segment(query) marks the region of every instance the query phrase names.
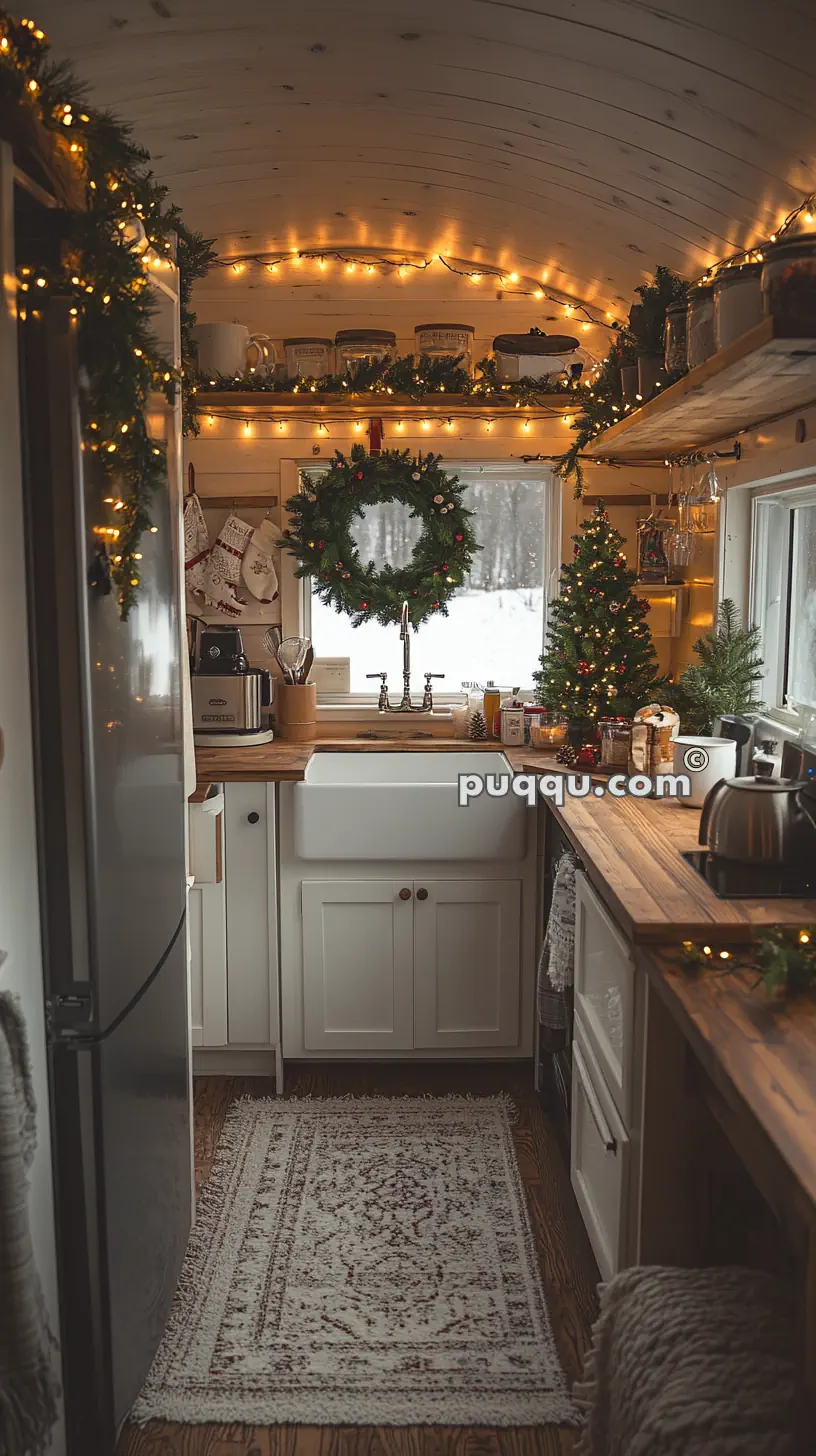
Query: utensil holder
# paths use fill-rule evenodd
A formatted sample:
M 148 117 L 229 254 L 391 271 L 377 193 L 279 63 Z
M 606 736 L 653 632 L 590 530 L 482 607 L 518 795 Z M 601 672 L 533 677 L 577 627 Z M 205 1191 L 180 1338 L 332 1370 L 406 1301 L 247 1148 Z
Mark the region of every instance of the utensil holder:
M 283 739 L 296 742 L 310 741 L 315 735 L 317 690 L 316 684 L 310 683 L 293 685 L 279 682 L 276 686 L 275 698 L 280 735 Z

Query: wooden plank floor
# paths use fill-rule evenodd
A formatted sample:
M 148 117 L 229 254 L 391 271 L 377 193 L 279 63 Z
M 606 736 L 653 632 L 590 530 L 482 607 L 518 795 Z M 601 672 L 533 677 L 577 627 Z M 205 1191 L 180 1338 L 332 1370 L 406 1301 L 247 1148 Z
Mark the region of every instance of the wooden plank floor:
M 534 1095 L 530 1064 L 348 1064 L 287 1066 L 287 1095 L 405 1095 L 510 1092 L 520 1112 L 513 1136 L 533 1226 L 547 1301 L 562 1361 L 570 1383 L 579 1375 L 596 1304 L 595 1289 L 598 1273 L 553 1132 Z M 571 1456 L 577 1449 L 576 1433 L 563 1428 L 307 1427 L 184 1426 L 153 1421 L 142 1427 L 125 1427 L 116 1456 Z M 196 1080 L 196 1186 L 206 1182 L 228 1106 L 238 1096 L 274 1095 L 274 1084 L 265 1080 L 209 1077 Z

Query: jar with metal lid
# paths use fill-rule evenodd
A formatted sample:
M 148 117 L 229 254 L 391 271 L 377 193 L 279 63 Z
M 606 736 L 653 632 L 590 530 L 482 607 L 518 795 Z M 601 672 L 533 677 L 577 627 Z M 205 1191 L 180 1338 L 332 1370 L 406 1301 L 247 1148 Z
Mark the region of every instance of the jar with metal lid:
M 287 376 L 291 378 L 298 376 L 318 379 L 333 372 L 334 356 L 334 346 L 331 338 L 309 337 L 292 337 L 283 340 Z
M 709 283 L 700 283 L 690 290 L 687 306 L 687 361 L 689 370 L 699 366 L 715 352 L 714 334 L 713 301 L 713 286 Z
M 801 331 L 816 327 L 816 235 L 799 234 L 782 240 L 766 249 L 761 284 L 764 316 L 773 318 L 783 326 Z
M 761 279 L 763 267 L 762 262 L 747 262 L 739 265 L 727 265 L 716 277 L 713 284 L 715 349 L 720 350 L 733 342 L 761 322 L 762 314 L 762 298 Z
M 336 332 L 335 341 L 337 367 L 339 371 L 354 376 L 358 373 L 361 367 L 396 357 L 396 335 L 392 331 L 372 329 L 347 329 Z
M 461 367 L 471 375 L 473 371 L 473 345 L 475 333 L 475 326 L 449 323 L 432 323 L 415 326 L 414 333 L 416 354 L 435 360 L 443 358 L 459 358 Z
M 548 335 L 537 329 L 533 329 L 527 334 L 502 334 L 493 339 L 493 347 L 497 368 L 497 377 L 502 382 L 515 382 L 526 377 L 541 380 L 556 376 L 566 371 L 577 353 L 579 346 L 578 340 L 572 336 Z
M 666 373 L 670 379 L 678 378 L 687 371 L 687 306 L 685 300 L 669 306 L 666 313 L 664 339 L 664 365 Z
M 628 765 L 631 749 L 632 727 L 631 721 L 623 718 L 601 718 L 600 723 L 601 745 L 601 764 L 610 767 L 618 767 L 625 770 Z

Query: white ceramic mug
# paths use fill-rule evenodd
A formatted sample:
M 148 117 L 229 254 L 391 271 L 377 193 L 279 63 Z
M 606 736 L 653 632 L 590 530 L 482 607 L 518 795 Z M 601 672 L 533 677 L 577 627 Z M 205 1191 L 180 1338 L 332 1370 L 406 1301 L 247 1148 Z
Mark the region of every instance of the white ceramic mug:
M 681 735 L 673 740 L 673 768 L 675 774 L 687 774 L 692 788 L 690 796 L 680 797 L 679 802 L 690 807 L 701 807 L 709 790 L 720 780 L 734 777 L 736 770 L 736 740 L 720 737 Z
M 276 361 L 276 352 L 268 336 L 261 334 L 250 335 L 247 327 L 239 323 L 204 323 L 195 325 L 191 333 L 198 349 L 199 367 L 203 375 L 212 377 L 223 376 L 227 378 L 245 374 L 250 368 L 258 372 L 266 372 L 272 369 Z

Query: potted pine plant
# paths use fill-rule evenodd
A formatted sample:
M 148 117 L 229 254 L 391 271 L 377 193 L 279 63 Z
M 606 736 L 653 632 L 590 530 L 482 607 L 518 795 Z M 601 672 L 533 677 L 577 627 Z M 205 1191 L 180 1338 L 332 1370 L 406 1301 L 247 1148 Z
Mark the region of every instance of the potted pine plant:
M 761 635 L 758 626 L 742 627 L 735 603 L 727 598 L 720 602 L 715 629 L 692 644 L 699 661 L 686 667 L 677 681 L 667 687 L 667 701 L 679 712 L 682 733 L 709 735 L 715 718 L 723 714 L 758 713 L 765 706 L 756 690 L 762 679 Z

